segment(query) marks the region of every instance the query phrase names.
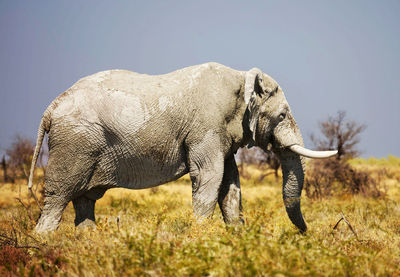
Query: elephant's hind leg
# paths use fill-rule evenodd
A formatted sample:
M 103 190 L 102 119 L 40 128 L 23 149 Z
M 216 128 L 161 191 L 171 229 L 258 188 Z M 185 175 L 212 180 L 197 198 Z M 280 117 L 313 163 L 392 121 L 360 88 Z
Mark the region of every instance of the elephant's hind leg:
M 41 214 L 38 222 L 35 228 L 36 232 L 41 233 L 47 231 L 52 231 L 57 229 L 61 220 L 62 214 L 69 201 L 63 196 L 52 194 L 54 195 L 46 195 L 44 203 L 44 207 Z
M 96 160 L 87 154 L 76 154 L 78 151 L 69 144 L 60 143 L 55 147 L 51 148 L 45 177 L 45 194 L 44 207 L 36 228 L 37 232 L 49 231 L 57 229 L 61 219 L 63 211 L 69 202 L 74 199 L 76 195 L 80 195 L 87 185 L 91 178 L 93 171 L 93 166 Z M 72 156 L 71 153 L 75 154 Z
M 75 211 L 75 226 L 80 227 L 88 227 L 95 228 L 95 200 L 90 199 L 84 196 L 82 196 L 72 200 Z

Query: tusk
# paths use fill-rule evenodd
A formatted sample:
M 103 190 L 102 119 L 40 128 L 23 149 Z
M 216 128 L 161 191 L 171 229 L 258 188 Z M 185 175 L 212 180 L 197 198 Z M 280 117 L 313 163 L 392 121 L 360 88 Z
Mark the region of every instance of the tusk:
M 327 151 L 316 151 L 310 150 L 298 145 L 293 145 L 289 147 L 291 151 L 292 151 L 300 155 L 310 158 L 322 159 L 323 158 L 328 158 L 337 154 L 338 152 L 337 150 Z

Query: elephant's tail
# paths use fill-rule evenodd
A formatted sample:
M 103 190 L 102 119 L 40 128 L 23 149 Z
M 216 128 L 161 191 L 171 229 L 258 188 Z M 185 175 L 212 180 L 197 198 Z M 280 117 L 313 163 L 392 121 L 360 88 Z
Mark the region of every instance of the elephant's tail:
M 28 184 L 28 189 L 31 190 L 33 183 L 33 179 L 34 171 L 41 148 L 43 140 L 45 133 L 49 131 L 50 127 L 50 123 L 51 105 L 45 112 L 42 117 L 39 127 L 38 132 L 36 144 L 32 160 L 31 165 Z

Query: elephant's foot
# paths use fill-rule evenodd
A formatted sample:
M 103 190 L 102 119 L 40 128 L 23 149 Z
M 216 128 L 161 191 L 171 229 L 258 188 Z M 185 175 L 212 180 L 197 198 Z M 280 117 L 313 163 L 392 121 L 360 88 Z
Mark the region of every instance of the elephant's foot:
M 61 218 L 60 216 L 60 219 L 56 218 L 53 216 L 44 216 L 42 214 L 35 228 L 35 230 L 37 233 L 41 233 L 49 231 L 53 231 L 57 229 Z
M 244 225 L 244 221 L 243 217 L 228 217 L 223 215 L 224 220 L 225 224 L 229 227 L 239 227 Z
M 95 230 L 96 229 L 96 225 L 95 221 L 94 221 L 90 219 L 86 219 L 82 221 L 82 222 L 77 225 L 76 224 L 76 228 L 81 230 L 86 229 L 91 229 Z

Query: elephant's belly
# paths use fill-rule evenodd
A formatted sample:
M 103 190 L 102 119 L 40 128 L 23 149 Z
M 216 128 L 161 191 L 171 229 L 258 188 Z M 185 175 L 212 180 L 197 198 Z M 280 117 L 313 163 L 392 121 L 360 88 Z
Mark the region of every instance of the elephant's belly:
M 161 164 L 156 161 L 149 159 L 140 161 L 141 165 L 134 167 L 130 173 L 126 172 L 125 173 L 121 172 L 119 174 L 119 178 L 117 186 L 126 188 L 135 189 L 141 189 L 154 187 L 177 179 L 182 176 L 188 172 L 185 162 L 176 163 L 170 164 Z
M 174 151 L 171 150 L 166 153 L 146 152 L 134 152 L 135 154 L 116 155 L 114 152 L 112 155 L 106 155 L 99 164 L 95 180 L 104 180 L 99 182 L 104 184 L 108 187 L 121 187 L 133 189 L 142 189 L 156 186 L 175 180 L 187 173 L 186 158 L 184 148 L 179 148 Z M 109 157 L 113 155 L 113 159 Z

